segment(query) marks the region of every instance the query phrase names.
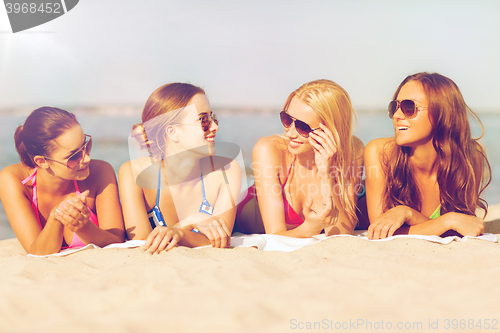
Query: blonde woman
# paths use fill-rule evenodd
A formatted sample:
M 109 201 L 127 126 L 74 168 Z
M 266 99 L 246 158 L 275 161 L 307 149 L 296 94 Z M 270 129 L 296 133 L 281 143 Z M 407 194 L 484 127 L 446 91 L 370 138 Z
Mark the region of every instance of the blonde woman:
M 249 194 L 240 205 L 237 223 L 238 230 L 250 233 L 264 232 L 292 237 L 305 238 L 320 234 L 323 230 L 326 235 L 343 234 L 352 234 L 356 224 L 356 207 L 363 168 L 363 143 L 353 135 L 353 122 L 354 114 L 348 94 L 340 85 L 328 80 L 317 80 L 305 84 L 290 94 L 280 115 L 281 121 L 286 131 L 285 135 L 274 135 L 260 139 L 253 150 L 253 167 L 255 179 L 255 185 L 249 189 Z M 258 210 L 255 201 L 255 194 L 258 202 Z

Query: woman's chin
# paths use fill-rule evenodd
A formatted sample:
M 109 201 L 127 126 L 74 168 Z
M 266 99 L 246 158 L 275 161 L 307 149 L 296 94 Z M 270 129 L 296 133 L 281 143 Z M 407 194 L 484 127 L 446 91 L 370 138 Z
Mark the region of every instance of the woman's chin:
M 89 163 L 85 168 L 79 169 L 77 171 L 76 180 L 85 180 L 90 174 L 90 170 Z

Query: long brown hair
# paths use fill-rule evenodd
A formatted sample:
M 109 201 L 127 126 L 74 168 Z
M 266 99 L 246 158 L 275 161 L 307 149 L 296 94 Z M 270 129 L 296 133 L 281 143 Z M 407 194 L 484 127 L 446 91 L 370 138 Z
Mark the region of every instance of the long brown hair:
M 18 126 L 14 135 L 16 149 L 19 155 L 21 162 L 28 167 L 35 168 L 36 165 L 33 159 L 36 155 L 45 156 L 49 156 L 53 149 L 53 140 L 55 140 L 67 130 L 78 124 L 76 118 L 73 114 L 58 108 L 45 106 L 37 109 L 32 112 L 25 121 L 24 126 Z
M 142 131 L 141 135 L 135 138 L 140 143 L 142 148 L 147 148 L 151 157 L 156 160 L 161 159 L 164 153 L 165 145 L 165 131 L 168 125 L 180 122 L 185 115 L 182 111 L 196 94 L 205 94 L 205 91 L 201 88 L 188 83 L 170 83 L 157 88 L 149 97 L 143 109 L 142 116 L 142 123 L 133 126 L 133 130 L 139 127 Z
M 484 128 L 478 117 L 467 105 L 458 87 L 451 79 L 439 74 L 422 72 L 406 77 L 395 92 L 393 99 L 396 100 L 401 89 L 407 82 L 415 81 L 420 83 L 427 97 L 429 117 L 432 127 L 432 144 L 438 156 L 433 166 L 437 172 L 437 181 L 439 186 L 441 209 L 441 214 L 452 212 L 458 212 L 474 216 L 477 206 L 487 211 L 487 202 L 479 196 L 491 181 L 491 168 L 483 148 L 478 141 L 482 136 L 476 139 L 472 139 L 468 115 L 477 121 L 484 134 Z M 384 211 L 399 205 L 406 205 L 420 212 L 422 200 L 411 164 L 409 164 L 410 148 L 397 145 L 394 141 L 390 141 L 390 146 L 385 161 L 387 180 L 384 193 Z

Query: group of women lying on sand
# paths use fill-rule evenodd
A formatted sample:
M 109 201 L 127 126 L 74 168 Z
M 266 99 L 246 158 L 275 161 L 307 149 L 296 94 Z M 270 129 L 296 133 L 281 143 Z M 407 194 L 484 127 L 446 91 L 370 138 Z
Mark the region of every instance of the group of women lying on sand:
M 253 168 L 255 184 L 246 191 L 241 191 L 242 167 L 232 159 L 214 158 L 217 146 L 213 141 L 220 126 L 203 89 L 186 83 L 169 83 L 155 90 L 144 105 L 141 123 L 133 127 L 132 136 L 148 156 L 124 163 L 118 173 L 119 187 L 111 164 L 100 160 L 91 160 L 92 136 L 85 133 L 72 113 L 53 107 L 35 109 L 15 133 L 15 143 L 21 162 L 4 168 L 0 173 L 0 197 L 14 232 L 28 254 L 48 254 L 90 243 L 102 246 L 130 239 L 147 240 L 143 248 L 152 253 L 171 249 L 177 245 L 192 247 L 208 245 L 219 248 L 229 247 L 232 232 L 265 233 L 304 238 L 319 234 L 351 234 L 355 228 L 368 229 L 368 239 L 381 239 L 397 234 L 443 235 L 451 233 L 476 236 L 484 232 L 484 219 L 475 216 L 476 207 L 486 210 L 486 202 L 479 196 L 491 180 L 491 170 L 483 148 L 471 135 L 468 117 L 478 118 L 467 106 L 458 87 L 451 79 L 438 74 L 418 73 L 404 78 L 387 109 L 395 131 L 395 137 L 372 140 L 365 146 L 353 133 L 354 112 L 347 91 L 330 80 L 319 80 L 307 83 L 291 93 L 279 115 L 286 133 L 260 138 L 253 150 Z M 245 198 L 239 198 L 240 192 L 247 193 Z

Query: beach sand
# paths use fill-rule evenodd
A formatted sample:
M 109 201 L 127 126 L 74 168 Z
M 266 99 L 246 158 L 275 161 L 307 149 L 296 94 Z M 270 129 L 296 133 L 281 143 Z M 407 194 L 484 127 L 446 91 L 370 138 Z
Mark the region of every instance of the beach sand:
M 150 255 L 139 249 L 95 249 L 82 251 L 65 257 L 28 258 L 16 238 L 0 241 L 0 332 L 284 332 L 309 331 L 308 325 L 321 331 L 334 331 L 343 325 L 342 331 L 402 331 L 406 332 L 453 331 L 454 318 L 458 326 L 470 325 L 460 331 L 475 332 L 481 330 L 476 326 L 479 321 L 484 325 L 486 318 L 500 330 L 500 245 L 489 241 L 471 240 L 443 245 L 415 239 L 402 238 L 384 242 L 376 242 L 347 237 L 335 237 L 290 253 L 272 251 L 266 252 L 252 248 L 215 249 L 211 248 L 191 249 L 181 247 L 156 255 Z M 500 208 L 498 204 L 490 210 L 486 231 L 500 236 Z M 404 330 L 395 330 L 399 325 Z

